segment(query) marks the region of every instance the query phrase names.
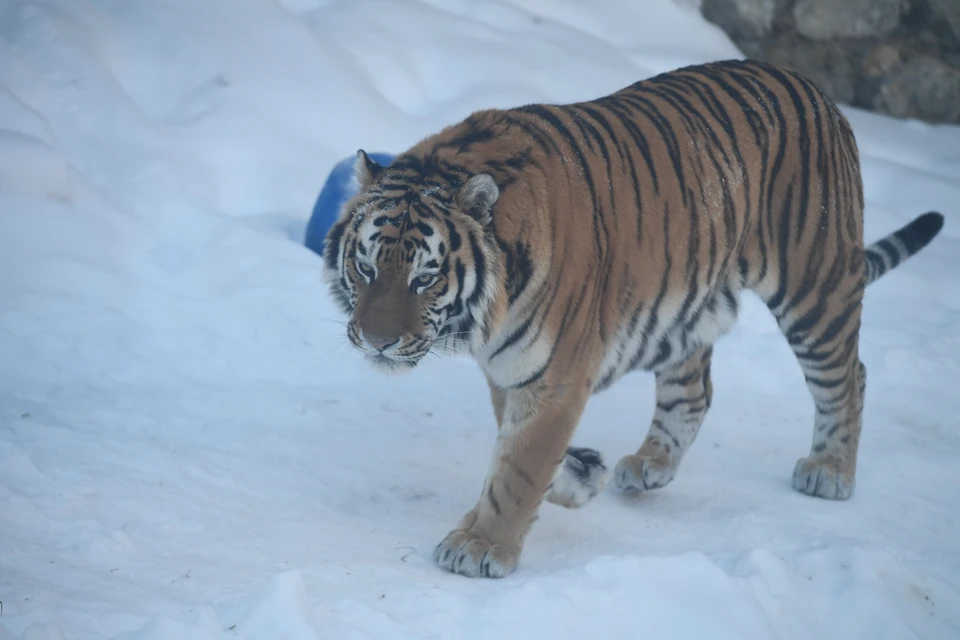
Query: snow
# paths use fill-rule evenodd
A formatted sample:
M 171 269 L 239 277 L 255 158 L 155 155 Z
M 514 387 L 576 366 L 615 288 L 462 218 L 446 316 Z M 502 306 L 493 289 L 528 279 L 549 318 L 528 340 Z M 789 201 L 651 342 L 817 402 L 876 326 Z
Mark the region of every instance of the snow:
M 925 210 L 940 210 L 948 217 L 943 232 L 926 250 L 870 287 L 866 296 L 861 353 L 870 375 L 856 494 L 843 504 L 808 498 L 789 487 L 793 463 L 809 449 L 813 408 L 796 362 L 765 308 L 749 296 L 738 327 L 718 344 L 714 359 L 714 405 L 675 482 L 639 498 L 609 489 L 582 511 L 544 506 L 516 573 L 500 581 L 473 581 L 437 570 L 430 551 L 477 497 L 496 431 L 485 385 L 477 365 L 464 358 L 432 359 L 404 377 L 384 377 L 367 366 L 345 340 L 343 321 L 320 281 L 320 259 L 299 244 L 311 206 L 329 169 L 358 147 L 394 153 L 476 108 L 592 98 L 674 66 L 740 55 L 725 36 L 698 16 L 693 2 L 497 0 L 223 0 L 217 1 L 11 0 L 0 7 L 0 639 L 421 638 L 561 637 L 931 639 L 960 637 L 960 402 L 955 389 L 960 376 L 960 128 L 903 122 L 848 109 L 863 154 L 869 240 L 888 233 Z M 575 442 L 602 450 L 610 464 L 639 445 L 654 405 L 652 377 L 634 374 L 590 402 Z

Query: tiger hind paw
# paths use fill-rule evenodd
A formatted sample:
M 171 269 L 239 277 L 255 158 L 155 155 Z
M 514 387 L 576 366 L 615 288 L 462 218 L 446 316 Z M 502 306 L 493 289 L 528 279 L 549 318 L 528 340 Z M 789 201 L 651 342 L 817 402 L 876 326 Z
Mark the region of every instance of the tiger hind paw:
M 676 468 L 674 464 L 652 456 L 635 454 L 626 456 L 619 461 L 615 469 L 615 483 L 622 491 L 646 491 L 664 487 L 674 479 Z
M 845 469 L 839 461 L 829 456 L 811 456 L 798 460 L 793 474 L 792 483 L 794 489 L 802 493 L 817 497 L 834 500 L 847 500 L 852 496 L 854 489 L 854 477 L 853 472 Z

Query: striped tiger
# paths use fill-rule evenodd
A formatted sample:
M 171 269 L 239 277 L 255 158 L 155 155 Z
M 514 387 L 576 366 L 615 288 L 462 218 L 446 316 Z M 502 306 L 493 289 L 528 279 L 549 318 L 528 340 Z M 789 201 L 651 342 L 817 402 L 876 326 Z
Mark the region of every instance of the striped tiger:
M 795 466 L 791 483 L 799 492 L 828 499 L 847 499 L 853 491 L 866 376 L 857 348 L 864 287 L 925 246 L 942 228 L 943 216 L 929 212 L 865 249 L 863 237 L 864 202 L 857 145 L 848 121 L 822 91 L 800 75 L 756 61 L 719 61 L 657 75 L 594 101 L 479 111 L 414 145 L 384 168 L 359 150 L 355 167 L 359 188 L 327 235 L 324 276 L 348 319 L 348 339 L 374 365 L 389 372 L 413 368 L 431 349 L 471 354 L 485 373 L 499 432 L 479 501 L 433 551 L 440 567 L 465 576 L 503 577 L 516 568 L 526 536 L 543 500 L 569 507 L 581 507 L 604 488 L 610 476 L 621 490 L 652 490 L 670 483 L 711 405 L 711 345 L 735 323 L 740 291 L 753 290 L 768 306 L 797 357 L 815 405 L 812 448 Z M 597 451 L 568 446 L 589 397 L 635 369 L 655 374 L 656 406 L 648 432 L 637 452 L 621 459 L 611 474 Z

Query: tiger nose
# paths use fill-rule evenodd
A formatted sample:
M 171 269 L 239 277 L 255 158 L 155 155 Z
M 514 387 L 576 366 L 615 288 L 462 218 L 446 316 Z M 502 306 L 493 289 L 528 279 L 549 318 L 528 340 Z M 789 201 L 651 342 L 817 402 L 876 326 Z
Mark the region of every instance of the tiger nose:
M 399 342 L 399 338 L 386 338 L 364 334 L 365 341 L 373 348 L 381 352 Z

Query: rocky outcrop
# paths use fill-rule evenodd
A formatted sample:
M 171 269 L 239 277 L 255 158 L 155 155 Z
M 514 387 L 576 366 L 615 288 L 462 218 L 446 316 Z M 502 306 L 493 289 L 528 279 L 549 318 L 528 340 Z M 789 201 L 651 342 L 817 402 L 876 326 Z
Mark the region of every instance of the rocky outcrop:
M 841 38 L 858 38 L 884 36 L 892 33 L 897 29 L 904 8 L 902 0 L 797 0 L 792 11 L 797 33 L 812 40 L 831 40 Z
M 812 79 L 838 102 L 901 118 L 913 118 L 936 123 L 960 123 L 960 0 L 702 0 L 701 9 L 704 17 L 721 27 L 748 57 L 764 60 L 790 68 Z

